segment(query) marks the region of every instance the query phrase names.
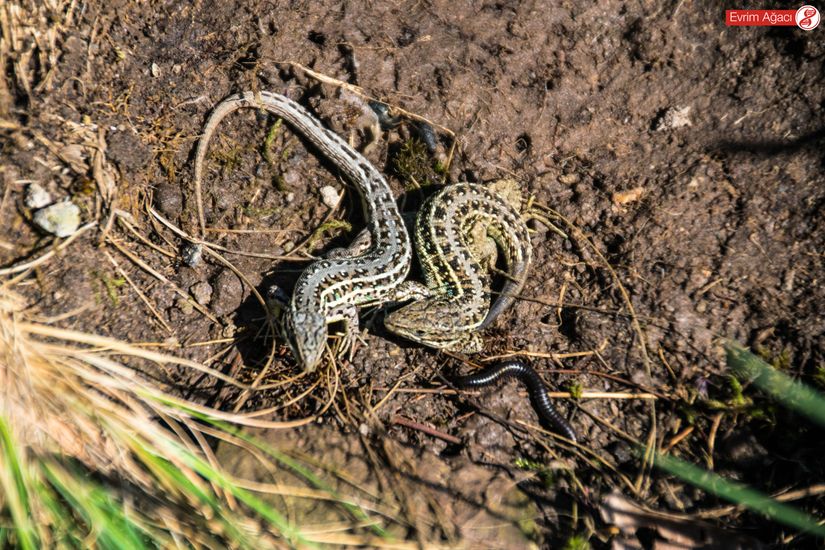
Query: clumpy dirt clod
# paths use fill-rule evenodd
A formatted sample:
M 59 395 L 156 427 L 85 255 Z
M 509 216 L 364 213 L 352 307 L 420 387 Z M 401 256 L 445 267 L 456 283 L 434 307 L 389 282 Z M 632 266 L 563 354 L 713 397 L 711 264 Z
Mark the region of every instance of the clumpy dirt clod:
M 247 395 L 165 371 L 164 382 L 228 410 L 276 409 L 270 416 L 282 420 L 318 414 L 325 428 L 284 435 L 290 446 L 334 461 L 373 493 L 390 493 L 394 475 L 412 492 L 418 483 L 428 488 L 412 503 L 395 494 L 393 514 L 431 514 L 396 536 L 429 540 L 560 546 L 579 537 L 600 548 L 621 535 L 603 521 L 605 498 L 616 490 L 646 508 L 683 515 L 712 511 L 725 503 L 653 468 L 634 449 L 652 447 L 772 494 L 805 488 L 824 476 L 822 428 L 733 380 L 724 362 L 723 340 L 737 340 L 789 375 L 825 392 L 825 136 L 824 29 L 725 27 L 723 9 L 618 3 L 548 5 L 540 2 L 463 4 L 438 0 L 411 4 L 330 2 L 125 3 L 57 2 L 51 41 L 0 41 L 5 76 L 0 87 L 0 268 L 19 265 L 52 246 L 26 204 L 27 186 L 37 184 L 77 205 L 80 219 L 98 223 L 27 276 L 19 291 L 62 326 L 156 345 L 270 389 Z M 557 402 L 580 434 L 581 449 L 543 435 L 525 393 L 515 384 L 458 397 L 443 382 L 473 369 L 467 361 L 426 350 L 393 337 L 382 328 L 383 311 L 362 311 L 365 333 L 352 360 L 301 378 L 256 295 L 275 283 L 288 291 L 312 254 L 347 244 L 365 224 L 360 200 L 349 187 L 336 207 L 326 189 L 343 189 L 335 168 L 286 125 L 250 109 L 229 116 L 211 143 L 204 180 L 205 234 L 200 234 L 191 181 L 193 149 L 210 108 L 225 96 L 249 88 L 284 93 L 308 106 L 389 176 L 403 211 L 413 211 L 440 183 L 514 178 L 559 231 L 535 224 L 533 268 L 521 298 L 486 334 L 486 350 L 470 360 L 525 353 L 552 388 L 564 392 Z M 775 544 L 788 534 L 781 526 L 746 511 L 704 515 L 718 526 Z M 207 240 L 246 280 L 214 255 L 182 255 L 194 245 L 182 235 Z M 815 518 L 825 514 L 821 492 L 793 503 Z M 316 77 L 305 68 L 360 88 L 368 98 Z M 369 97 L 432 122 L 409 118 L 400 110 L 374 111 Z M 493 519 L 502 521 L 501 532 L 487 539 L 480 535 Z M 398 415 L 427 427 L 418 430 L 392 422 Z M 811 535 L 798 535 L 793 544 L 816 546 Z M 143 296 L 121 280 L 123 268 Z M 366 467 L 358 453 L 374 453 Z

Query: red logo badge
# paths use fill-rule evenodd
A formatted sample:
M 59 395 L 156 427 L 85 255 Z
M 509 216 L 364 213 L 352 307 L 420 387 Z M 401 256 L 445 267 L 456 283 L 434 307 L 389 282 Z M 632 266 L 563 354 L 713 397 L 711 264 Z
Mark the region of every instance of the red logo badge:
M 798 27 L 804 30 L 808 31 L 812 30 L 818 26 L 820 22 L 820 14 L 816 7 L 805 5 L 797 10 L 795 16 L 795 21 Z

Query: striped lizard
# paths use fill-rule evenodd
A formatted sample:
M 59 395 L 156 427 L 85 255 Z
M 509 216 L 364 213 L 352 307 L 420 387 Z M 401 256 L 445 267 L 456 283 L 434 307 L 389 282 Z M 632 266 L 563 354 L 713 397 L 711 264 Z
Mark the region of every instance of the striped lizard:
M 532 255 L 530 237 L 524 220 L 518 209 L 522 200 L 515 181 L 501 180 L 489 186 L 465 183 L 449 185 L 428 199 L 418 213 L 415 228 L 415 244 L 430 295 L 389 313 L 384 322 L 389 331 L 433 348 L 472 353 L 481 351 L 482 341 L 477 331 L 485 328 L 511 304 L 524 284 Z M 503 250 L 509 276 L 500 295 L 492 305 L 488 268 L 495 266 L 496 244 Z
M 417 295 L 416 285 L 403 283 L 410 268 L 412 257 L 412 244 L 387 181 L 369 161 L 295 102 L 281 95 L 263 91 L 258 93 L 249 91 L 227 97 L 216 106 L 207 121 L 195 155 L 195 179 L 199 182 L 209 139 L 223 118 L 240 108 L 257 108 L 273 113 L 286 121 L 335 164 L 358 188 L 366 211 L 367 227 L 366 238 L 357 238 L 348 249 L 337 249 L 325 258 L 312 263 L 300 274 L 291 299 L 282 314 L 281 330 L 296 359 L 306 371 L 313 371 L 320 363 L 327 340 L 329 323 L 342 321 L 346 324 L 342 350 L 350 349 L 359 327 L 357 307 L 401 300 Z

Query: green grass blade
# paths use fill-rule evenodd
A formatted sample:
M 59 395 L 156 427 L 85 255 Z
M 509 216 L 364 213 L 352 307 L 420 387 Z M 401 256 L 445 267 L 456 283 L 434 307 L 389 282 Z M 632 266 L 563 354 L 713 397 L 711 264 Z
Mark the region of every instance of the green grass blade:
M 50 484 L 59 492 L 61 496 L 83 519 L 95 535 L 95 543 L 97 547 L 117 550 L 141 550 L 149 547 L 148 538 L 144 538 L 141 534 L 147 534 L 139 523 L 125 511 L 122 504 L 114 501 L 108 491 L 85 480 L 81 472 L 64 470 L 60 466 L 43 463 L 43 470 Z
M 225 535 L 241 548 L 256 548 L 257 544 L 238 528 L 240 522 L 230 514 L 225 504 L 210 490 L 197 484 L 185 474 L 178 464 L 190 462 L 191 452 L 167 437 L 160 441 L 166 448 L 162 450 L 153 447 L 147 443 L 128 434 L 123 434 L 122 438 L 130 440 L 130 448 L 157 480 L 177 495 L 181 496 L 189 502 L 196 502 L 214 513 L 217 521 L 221 523 Z M 214 481 L 217 473 L 208 465 L 198 473 L 204 477 L 206 482 Z M 169 458 L 173 453 L 178 463 L 173 463 Z
M 762 493 L 743 484 L 727 480 L 716 474 L 671 456 L 657 454 L 655 458 L 656 466 L 708 492 L 789 526 L 825 538 L 825 526 L 819 525 L 816 520 L 798 509 L 777 501 L 769 496 Z
M 6 473 L 0 473 L 0 484 L 5 495 L 4 501 L 11 514 L 18 546 L 26 550 L 34 550 L 39 547 L 37 532 L 34 524 L 27 485 L 17 447 L 4 417 L 0 416 L 0 464 L 5 465 Z
M 371 517 L 364 509 L 340 496 L 335 490 L 312 472 L 297 461 L 273 448 L 256 438 L 240 430 L 235 429 L 222 423 L 213 423 L 215 426 L 253 445 L 283 465 L 289 468 L 302 477 L 314 487 L 327 493 L 359 521 L 371 521 Z M 392 538 L 380 525 L 373 523 L 368 527 L 377 535 L 386 539 Z
M 166 396 L 160 396 L 143 392 L 139 392 L 143 397 L 157 401 L 171 407 L 184 411 L 193 417 L 211 425 L 246 442 L 251 444 L 278 462 L 292 470 L 314 487 L 327 493 L 340 505 L 359 521 L 372 521 L 370 514 L 357 504 L 348 501 L 342 497 L 330 486 L 308 469 L 295 460 L 280 452 L 256 438 L 225 422 L 218 420 L 190 407 L 183 402 Z M 393 538 L 380 525 L 373 523 L 369 527 L 375 534 L 387 539 Z
M 767 364 L 761 359 L 736 342 L 727 342 L 725 346 L 728 365 L 739 379 L 752 380 L 754 385 L 787 407 L 803 414 L 819 424 L 825 426 L 825 397 L 803 383 L 796 381 Z
M 144 464 L 154 472 L 159 478 L 167 480 L 169 484 L 182 494 L 209 507 L 221 521 L 229 536 L 234 542 L 243 547 L 255 548 L 256 544 L 238 529 L 232 517 L 227 516 L 227 508 L 212 491 L 200 487 L 186 476 L 179 466 L 170 461 L 168 457 L 174 456 L 178 463 L 183 465 L 209 482 L 232 494 L 239 500 L 251 508 L 261 517 L 265 518 L 283 536 L 292 543 L 299 543 L 306 548 L 312 546 L 279 512 L 258 499 L 247 491 L 235 485 L 224 473 L 171 438 L 162 436 L 154 441 L 161 447 L 155 447 L 124 433 L 123 438 L 131 438 L 131 447 Z
M 50 536 L 54 547 L 63 548 L 83 548 L 82 539 L 78 532 L 75 519 L 72 513 L 64 507 L 51 487 L 41 479 L 36 482 L 33 492 L 37 494 L 40 505 L 48 512 Z M 0 548 L 4 547 L 0 543 Z
M 305 539 L 279 512 L 256 497 L 246 490 L 237 486 L 221 471 L 211 466 L 208 462 L 192 453 L 177 443 L 169 440 L 168 443 L 179 458 L 192 470 L 224 490 L 229 492 L 239 500 L 251 508 L 258 514 L 279 530 L 280 534 L 293 544 L 300 543 L 301 547 L 316 547 Z

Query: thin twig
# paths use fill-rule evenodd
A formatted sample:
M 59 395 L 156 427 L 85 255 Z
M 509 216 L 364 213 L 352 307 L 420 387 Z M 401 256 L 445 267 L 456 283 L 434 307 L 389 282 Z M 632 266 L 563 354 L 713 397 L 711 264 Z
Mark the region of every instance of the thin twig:
M 464 442 L 459 438 L 438 430 L 430 426 L 397 415 L 392 417 L 391 423 L 422 432 L 452 444 L 460 445 Z
M 695 428 L 694 426 L 689 426 L 677 434 L 659 451 L 663 454 L 667 454 L 671 449 L 677 445 L 693 432 Z
M 161 324 L 168 334 L 174 334 L 174 332 L 166 322 L 149 299 L 132 280 L 111 255 L 108 251 L 104 251 L 104 253 L 120 274 L 132 288 L 154 316 L 159 323 Z
M 792 501 L 813 496 L 818 496 L 825 493 L 825 484 L 820 483 L 805 488 L 792 491 L 774 493 L 770 498 L 777 501 L 782 502 Z M 744 507 L 741 505 L 728 505 L 722 507 L 696 512 L 691 516 L 704 519 L 719 518 L 730 514 Z
M 715 445 L 716 436 L 724 414 L 723 412 L 718 412 L 713 418 L 708 437 L 708 445 L 707 468 L 712 471 L 714 468 L 714 461 L 713 456 Z
M 588 447 L 580 443 L 571 441 L 562 436 L 549 431 L 539 426 L 520 420 L 514 421 L 518 427 L 529 432 L 533 431 L 553 438 L 562 441 L 575 448 L 577 454 L 581 457 L 595 470 L 599 470 L 588 457 L 594 459 L 606 467 L 622 481 L 625 485 L 635 496 L 639 496 L 634 485 L 628 477 L 620 471 L 618 467 L 611 462 Z
M 643 494 L 645 483 L 653 467 L 656 450 L 657 428 L 655 402 L 650 402 L 650 416 L 651 428 L 648 434 L 642 459 L 642 463 L 636 481 L 637 488 L 640 494 Z
M 580 357 L 585 357 L 594 355 L 597 351 L 596 350 L 590 351 L 559 353 L 536 352 L 521 350 L 508 350 L 500 354 L 487 357 L 483 359 L 484 362 L 513 357 L 523 357 L 546 358 L 556 360 Z M 601 349 L 605 347 L 605 343 Z
M 18 273 L 31 269 L 43 264 L 50 259 L 56 254 L 64 249 L 77 239 L 77 238 L 88 230 L 97 225 L 97 221 L 92 221 L 82 226 L 74 233 L 65 240 L 47 252 L 37 258 L 8 268 L 0 269 L 0 276 Z
M 555 210 L 548 207 L 542 207 L 562 221 L 578 235 L 599 258 L 614 280 L 622 296 L 631 318 L 631 322 L 639 340 L 639 346 L 645 368 L 646 374 L 651 376 L 650 364 L 650 360 L 647 349 L 644 332 L 641 327 L 629 294 L 625 288 L 613 267 L 607 260 L 592 240 L 576 225 L 560 213 Z
M 162 282 L 170 286 L 177 294 L 183 298 L 197 310 L 215 324 L 220 325 L 220 321 L 210 312 L 197 302 L 185 291 L 173 282 L 164 276 L 123 246 L 113 239 L 110 238 L 106 241 L 113 246 L 125 256 L 137 265 Z
M 290 255 L 278 255 L 262 253 L 249 252 L 241 250 L 235 250 L 227 248 L 216 243 L 197 238 L 190 235 L 183 230 L 179 228 L 156 211 L 153 207 L 149 207 L 149 213 L 165 226 L 180 237 L 194 244 L 198 244 L 207 247 L 224 252 L 232 254 L 258 258 L 274 260 L 289 260 L 294 261 L 307 259 Z
M 448 135 L 455 141 L 455 133 L 451 130 L 424 117 L 408 111 L 380 100 L 369 95 L 360 87 L 314 71 L 299 63 L 288 61 L 275 61 L 276 64 L 285 65 L 299 69 L 312 78 L 319 81 L 336 87 L 345 89 L 365 99 L 388 105 L 395 111 L 409 118 L 420 122 L 424 122 L 439 129 Z
M 120 215 L 120 211 L 115 211 L 118 215 L 118 221 L 125 226 L 128 231 L 129 231 L 143 243 L 161 254 L 174 259 L 177 255 L 175 252 L 171 252 L 153 243 L 136 229 L 130 220 L 126 216 Z

